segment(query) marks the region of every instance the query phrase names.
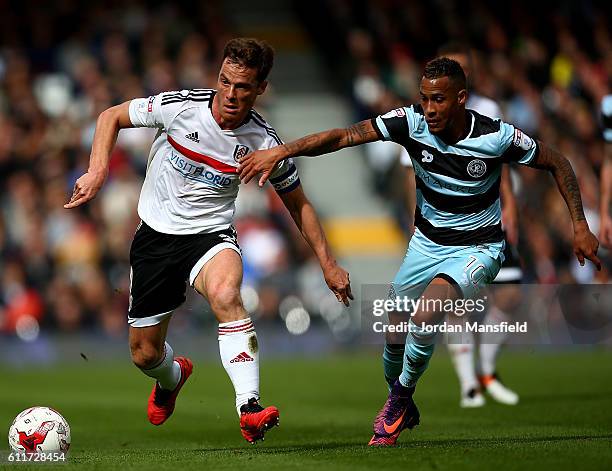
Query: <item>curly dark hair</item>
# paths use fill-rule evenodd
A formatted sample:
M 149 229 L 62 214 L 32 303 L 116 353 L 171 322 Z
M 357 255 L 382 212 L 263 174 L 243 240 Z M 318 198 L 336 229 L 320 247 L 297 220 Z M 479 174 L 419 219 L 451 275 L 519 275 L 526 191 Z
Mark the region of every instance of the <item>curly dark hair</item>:
M 274 55 L 274 51 L 270 45 L 265 41 L 253 38 L 234 38 L 227 42 L 224 48 L 223 55 L 223 61 L 227 58 L 229 62 L 246 67 L 257 69 L 257 78 L 259 82 L 265 81 L 273 65 Z
M 461 66 L 457 61 L 444 57 L 438 57 L 428 62 L 425 67 L 423 76 L 428 79 L 434 79 L 444 77 L 449 77 L 449 79 L 459 90 L 467 88 L 466 76 Z

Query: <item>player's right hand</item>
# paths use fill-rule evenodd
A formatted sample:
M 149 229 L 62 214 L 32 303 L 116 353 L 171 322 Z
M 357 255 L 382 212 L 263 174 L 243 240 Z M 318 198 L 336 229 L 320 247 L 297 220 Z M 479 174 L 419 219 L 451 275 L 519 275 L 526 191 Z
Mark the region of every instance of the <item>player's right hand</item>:
M 64 208 L 69 209 L 79 206 L 94 198 L 97 193 L 102 186 L 108 174 L 108 171 L 103 171 L 97 172 L 89 171 L 76 180 L 73 193 L 68 203 L 64 204 Z
M 246 184 L 247 183 L 258 174 L 261 174 L 258 184 L 261 188 L 269 177 L 277 163 L 281 160 L 277 154 L 276 147 L 271 149 L 256 151 L 250 153 L 240 160 L 238 171 L 241 181 Z

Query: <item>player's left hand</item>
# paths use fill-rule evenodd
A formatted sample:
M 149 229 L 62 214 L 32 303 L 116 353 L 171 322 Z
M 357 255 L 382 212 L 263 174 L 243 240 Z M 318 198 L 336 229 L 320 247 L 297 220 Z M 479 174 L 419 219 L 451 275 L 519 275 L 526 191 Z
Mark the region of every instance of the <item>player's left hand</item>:
M 351 291 L 350 280 L 348 272 L 336 264 L 334 264 L 327 267 L 323 268 L 323 273 L 327 284 L 329 288 L 334 294 L 338 300 L 348 307 L 350 304 L 349 300 L 353 300 L 354 298 Z
M 573 246 L 575 254 L 581 266 L 584 266 L 585 258 L 589 259 L 596 267 L 599 272 L 601 269 L 601 262 L 597 255 L 599 244 L 599 242 L 595 236 L 585 224 L 577 229 L 575 229 Z
M 261 188 L 267 180 L 274 169 L 275 165 L 281 160 L 280 156 L 277 150 L 279 146 L 277 147 L 265 150 L 255 151 L 247 155 L 240 160 L 238 168 L 238 172 L 242 183 L 247 183 L 258 174 L 262 174 L 258 183 Z

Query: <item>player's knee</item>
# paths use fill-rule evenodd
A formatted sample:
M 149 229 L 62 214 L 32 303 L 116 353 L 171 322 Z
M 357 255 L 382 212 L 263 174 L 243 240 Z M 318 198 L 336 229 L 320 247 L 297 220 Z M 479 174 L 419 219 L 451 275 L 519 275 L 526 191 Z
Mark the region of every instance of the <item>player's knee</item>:
M 145 342 L 133 342 L 130 346 L 132 360 L 135 366 L 141 369 L 148 369 L 154 367 L 162 360 L 163 348 L 161 350 L 151 343 Z
M 221 322 L 222 321 L 227 322 L 239 319 L 230 318 L 237 313 L 242 314 L 242 303 L 239 288 L 233 284 L 225 283 L 218 283 L 208 288 L 208 297 L 211 307 Z

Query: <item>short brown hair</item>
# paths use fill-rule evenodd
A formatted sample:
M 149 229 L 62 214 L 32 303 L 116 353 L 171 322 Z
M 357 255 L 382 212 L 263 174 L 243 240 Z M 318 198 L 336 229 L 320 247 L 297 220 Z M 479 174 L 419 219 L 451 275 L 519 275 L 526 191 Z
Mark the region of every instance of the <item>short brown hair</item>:
M 266 79 L 273 65 L 274 55 L 274 51 L 270 45 L 265 41 L 253 38 L 234 38 L 227 42 L 224 48 L 223 55 L 223 60 L 228 59 L 228 61 L 246 67 L 257 69 L 257 79 L 261 82 Z

